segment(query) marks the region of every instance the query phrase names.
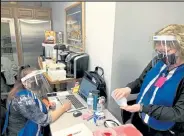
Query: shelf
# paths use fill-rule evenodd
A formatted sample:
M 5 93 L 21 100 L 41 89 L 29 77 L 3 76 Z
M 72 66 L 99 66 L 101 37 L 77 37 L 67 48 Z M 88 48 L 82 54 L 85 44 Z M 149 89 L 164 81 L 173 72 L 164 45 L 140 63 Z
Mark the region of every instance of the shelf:
M 69 14 L 66 16 L 71 16 L 82 12 L 80 11 L 76 11 L 76 12 Z
M 3 96 L 6 96 L 10 93 L 6 92 L 1 92 L 2 97 Z
M 12 46 L 8 46 L 4 47 L 1 47 L 2 49 L 7 48 L 12 48 Z
M 70 25 L 77 23 L 77 21 L 74 21 L 72 22 L 69 21 L 65 24 Z
M 13 53 L 6 53 L 2 52 L 2 55 L 12 55 L 13 57 Z
M 74 39 L 68 38 L 68 40 L 72 41 L 81 42 L 81 40 Z
M 52 44 L 42 43 L 42 46 L 49 46 L 53 47 L 57 44 Z

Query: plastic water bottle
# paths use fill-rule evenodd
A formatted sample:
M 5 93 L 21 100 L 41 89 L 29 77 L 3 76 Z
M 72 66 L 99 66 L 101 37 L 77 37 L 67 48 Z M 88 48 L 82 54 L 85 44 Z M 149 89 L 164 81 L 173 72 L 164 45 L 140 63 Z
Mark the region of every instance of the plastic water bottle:
M 88 110 L 91 112 L 93 112 L 93 97 L 92 93 L 89 93 L 88 98 L 87 96 L 87 100 Z
M 103 104 L 101 102 L 101 97 L 100 97 L 98 102 L 97 105 L 97 112 L 102 112 L 103 110 Z

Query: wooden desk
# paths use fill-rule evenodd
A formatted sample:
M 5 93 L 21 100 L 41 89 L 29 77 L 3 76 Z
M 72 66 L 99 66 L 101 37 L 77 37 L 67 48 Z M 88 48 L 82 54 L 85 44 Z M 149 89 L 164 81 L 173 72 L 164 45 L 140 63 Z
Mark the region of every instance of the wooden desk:
M 52 86 L 53 84 L 55 89 L 53 90 L 57 89 L 55 87 L 55 85 L 62 84 L 70 82 L 75 82 L 80 80 L 82 78 L 75 79 L 77 78 L 67 78 L 64 80 L 52 80 L 50 76 L 46 73 L 44 73 L 44 75 L 45 77 Z M 38 64 L 40 69 L 43 69 L 43 62 L 42 64 L 43 61 L 41 57 L 38 57 Z

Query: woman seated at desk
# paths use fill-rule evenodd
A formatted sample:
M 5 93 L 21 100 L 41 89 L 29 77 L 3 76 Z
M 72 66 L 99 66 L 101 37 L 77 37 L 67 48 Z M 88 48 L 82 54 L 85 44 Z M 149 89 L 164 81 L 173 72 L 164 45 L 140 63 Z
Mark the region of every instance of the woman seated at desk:
M 71 103 L 69 102 L 64 103 L 63 105 L 55 110 L 48 113 L 48 108 L 41 100 L 41 98 L 45 97 L 47 92 L 49 92 L 50 86 L 42 74 L 42 72 L 28 66 L 25 66 L 20 68 L 18 76 L 18 81 L 20 81 L 16 83 L 14 87 L 9 94 L 8 99 L 7 113 L 3 131 L 8 136 L 41 136 L 43 133 L 43 128 L 56 120 L 65 112 L 71 108 Z
M 115 96 L 117 100 L 123 97 L 127 97 L 131 93 L 139 93 L 136 104 L 130 106 L 120 107 L 125 111 L 133 113 L 132 122 L 136 128 L 140 130 L 144 136 L 184 136 L 184 25 L 169 25 L 155 34 L 157 35 L 153 37 L 156 56 L 150 64 L 146 68 L 143 72 L 140 77 L 133 82 L 128 84 L 126 88 L 115 89 Z

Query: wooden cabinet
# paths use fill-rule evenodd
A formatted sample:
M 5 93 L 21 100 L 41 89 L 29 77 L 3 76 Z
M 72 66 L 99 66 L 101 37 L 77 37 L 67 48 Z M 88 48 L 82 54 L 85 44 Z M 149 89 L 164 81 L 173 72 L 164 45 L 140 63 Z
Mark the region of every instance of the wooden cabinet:
M 47 9 L 35 9 L 35 19 L 43 19 L 50 20 L 51 18 L 51 10 Z
M 50 20 L 51 18 L 51 11 L 50 9 L 46 9 L 38 8 L 40 9 L 35 8 L 37 9 L 31 8 L 18 8 L 17 11 L 18 18 L 24 18 L 35 19 L 39 19 Z
M 1 7 L 1 17 L 6 17 L 10 18 L 14 16 L 13 15 L 12 9 L 13 11 L 12 7 Z
M 18 18 L 25 18 L 34 19 L 34 9 L 22 8 L 18 8 L 17 10 L 17 14 Z
M 28 7 L 7 5 L 1 5 L 1 17 L 14 18 L 30 19 L 51 20 L 51 9 L 49 8 L 45 8 L 39 7 L 41 8 L 35 7 Z

